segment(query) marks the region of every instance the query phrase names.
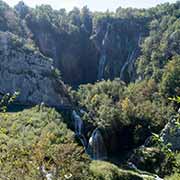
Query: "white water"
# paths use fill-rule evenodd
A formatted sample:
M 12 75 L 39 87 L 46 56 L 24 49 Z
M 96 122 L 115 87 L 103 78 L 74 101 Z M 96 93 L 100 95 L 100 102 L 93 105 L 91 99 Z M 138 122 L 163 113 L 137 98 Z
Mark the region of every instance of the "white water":
M 100 130 L 97 128 L 93 131 L 91 137 L 90 136 L 88 143 L 84 134 L 84 124 L 81 118 L 77 113 L 76 111 L 73 111 L 72 114 L 74 122 L 75 130 L 75 132 L 77 136 L 80 140 L 82 144 L 83 145 L 86 152 L 92 159 L 97 160 L 107 159 L 107 152 L 102 135 Z M 80 111 L 83 112 L 85 111 Z
M 142 37 L 141 34 L 140 34 L 137 41 L 137 44 L 134 50 L 130 53 L 129 54 L 127 59 L 125 63 L 121 69 L 120 74 L 120 79 L 123 80 L 124 80 L 125 69 L 128 68 L 128 73 L 130 74 L 132 73 L 134 68 L 133 67 L 137 57 L 138 52 L 141 42 Z
M 107 152 L 104 142 L 102 135 L 99 129 L 97 127 L 93 132 L 89 140 L 88 148 L 87 151 L 91 158 L 95 160 L 100 160 L 107 159 Z
M 107 63 L 106 48 L 108 41 L 110 26 L 110 24 L 108 24 L 106 32 L 101 44 L 100 53 L 101 54 L 100 57 L 98 69 L 98 80 L 102 80 L 104 76 L 104 72 L 106 61 Z
M 80 140 L 85 149 L 86 149 L 87 145 L 87 141 L 84 135 L 84 124 L 81 118 L 76 112 L 77 111 L 73 111 L 72 114 L 74 122 L 75 128 L 75 133 Z

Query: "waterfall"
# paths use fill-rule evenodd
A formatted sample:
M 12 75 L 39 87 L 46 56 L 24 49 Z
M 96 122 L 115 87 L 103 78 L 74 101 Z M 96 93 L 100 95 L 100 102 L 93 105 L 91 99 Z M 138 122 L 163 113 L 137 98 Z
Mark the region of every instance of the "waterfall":
M 104 72 L 105 66 L 107 59 L 106 50 L 106 46 L 108 42 L 108 40 L 110 29 L 110 24 L 108 24 L 107 27 L 107 29 L 104 37 L 101 44 L 100 53 L 100 57 L 98 69 L 98 80 L 102 80 L 104 76 Z
M 124 78 L 124 72 L 129 63 L 129 58 L 130 56 L 128 54 L 128 59 L 125 63 L 121 69 L 120 74 L 120 79 L 123 80 Z
M 100 130 L 97 128 L 93 131 L 91 137 L 90 136 L 89 141 L 88 143 L 84 134 L 84 125 L 83 121 L 79 115 L 78 115 L 76 111 L 74 111 L 73 110 L 72 115 L 74 121 L 75 131 L 76 136 L 79 138 L 82 144 L 83 145 L 86 152 L 92 159 L 96 160 L 100 160 L 107 159 L 107 152 L 102 135 Z M 85 112 L 81 110 L 80 112 Z
M 104 74 L 104 70 L 106 61 L 106 55 L 105 54 L 100 57 L 100 58 L 98 70 L 98 80 L 104 79 L 103 78 Z
M 83 126 L 83 123 L 80 117 L 76 112 L 77 111 L 73 111 L 73 115 L 75 123 L 75 131 L 76 135 L 81 135 Z
M 84 124 L 81 118 L 77 113 L 76 111 L 73 111 L 72 114 L 74 122 L 75 129 L 75 133 L 76 135 L 80 140 L 85 149 L 86 149 L 87 145 L 87 141 L 84 135 Z
M 120 79 L 123 80 L 124 80 L 125 70 L 127 68 L 128 68 L 128 72 L 130 75 L 133 74 L 134 66 L 135 61 L 139 53 L 139 49 L 141 42 L 142 37 L 140 33 L 137 40 L 137 44 L 134 50 L 130 53 L 129 54 L 127 59 L 125 63 L 121 69 L 120 74 Z
M 89 140 L 88 148 L 87 151 L 91 158 L 95 160 L 102 160 L 107 159 L 107 152 L 104 142 L 102 135 L 99 129 L 97 127 L 93 132 Z
M 134 65 L 136 60 L 138 56 L 140 51 L 140 47 L 142 39 L 142 35 L 140 33 L 139 35 L 137 43 L 137 46 L 132 57 L 132 59 L 130 59 L 129 72 L 129 74 L 133 72 L 134 70 Z
M 4 35 L 6 36 L 2 36 L 0 40 L 1 42 L 2 40 L 2 45 L 4 46 L 1 47 L 5 55 L 8 55 L 8 35 Z

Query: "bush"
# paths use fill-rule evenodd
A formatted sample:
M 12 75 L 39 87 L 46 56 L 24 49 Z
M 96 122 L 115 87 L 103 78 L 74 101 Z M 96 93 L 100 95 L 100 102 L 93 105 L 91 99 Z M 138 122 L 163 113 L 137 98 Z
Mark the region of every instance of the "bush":
M 85 155 L 82 148 L 78 147 L 73 138 L 74 134 L 72 131 L 67 128 L 66 124 L 63 123 L 63 119 L 61 115 L 53 109 L 42 106 L 37 106 L 30 109 L 25 110 L 21 112 L 15 113 L 0 113 L 0 158 L 0 171 L 1 169 L 0 179 L 12 179 L 16 180 L 23 179 L 42 179 L 45 174 L 42 170 L 43 165 L 47 172 L 52 172 L 53 176 L 64 178 L 64 176 L 74 176 L 70 179 L 82 179 L 88 175 L 89 171 L 88 169 L 90 160 Z
M 95 126 L 102 127 L 109 131 L 109 134 L 117 133 L 116 137 L 118 137 L 114 139 L 118 140 L 118 143 L 126 141 L 126 147 L 131 148 L 138 145 L 143 144 L 146 138 L 150 136 L 151 132 L 159 133 L 160 131 L 168 121 L 174 112 L 173 107 L 170 105 L 165 104 L 165 103 L 159 94 L 158 86 L 153 79 L 136 83 L 132 83 L 127 86 L 122 82 L 117 80 L 111 81 L 110 80 L 98 82 L 93 85 L 93 84 L 82 85 L 76 92 L 73 92 L 74 99 L 78 102 L 80 107 L 86 110 L 86 112 L 82 118 Z M 123 131 L 128 131 L 128 140 L 121 136 Z
M 180 56 L 175 56 L 177 57 L 174 57 L 172 61 L 171 61 L 166 65 L 164 73 L 162 78 L 161 87 L 161 93 L 166 97 L 171 97 L 177 95 L 177 96 L 179 95 L 180 97 Z

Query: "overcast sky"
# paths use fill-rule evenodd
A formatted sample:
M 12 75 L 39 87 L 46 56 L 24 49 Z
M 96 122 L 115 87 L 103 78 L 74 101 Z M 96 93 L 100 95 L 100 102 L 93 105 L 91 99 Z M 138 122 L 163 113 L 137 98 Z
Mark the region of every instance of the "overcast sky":
M 31 7 L 35 7 L 36 5 L 45 4 L 50 4 L 54 9 L 67 8 L 65 9 L 70 10 L 75 6 L 80 8 L 86 5 L 93 11 L 106 11 L 107 9 L 115 11 L 113 10 L 118 9 L 116 8 L 120 6 L 123 7 L 127 7 L 146 8 L 151 7 L 161 3 L 170 2 L 176 2 L 176 0 L 24 0 L 24 1 L 27 5 Z M 19 2 L 19 0 L 3 0 L 6 2 L 11 6 L 13 6 Z

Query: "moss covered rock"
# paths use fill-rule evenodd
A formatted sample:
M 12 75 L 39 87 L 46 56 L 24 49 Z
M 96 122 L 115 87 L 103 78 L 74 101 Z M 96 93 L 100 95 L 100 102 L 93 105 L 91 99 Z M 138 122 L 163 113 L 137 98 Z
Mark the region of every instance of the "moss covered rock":
M 117 167 L 117 166 L 107 162 L 99 161 L 93 161 L 90 165 L 90 170 L 93 174 L 98 180 L 152 180 L 156 178 L 146 175 L 141 175 L 135 172 L 127 170 L 124 170 Z
M 129 160 L 131 162 L 139 169 L 144 171 L 148 171 L 148 172 L 157 174 L 162 177 L 165 175 L 170 174 L 172 173 L 174 165 L 175 160 L 173 155 L 170 151 L 169 153 L 166 151 L 162 149 L 154 147 L 143 147 L 136 149 L 134 153 Z

